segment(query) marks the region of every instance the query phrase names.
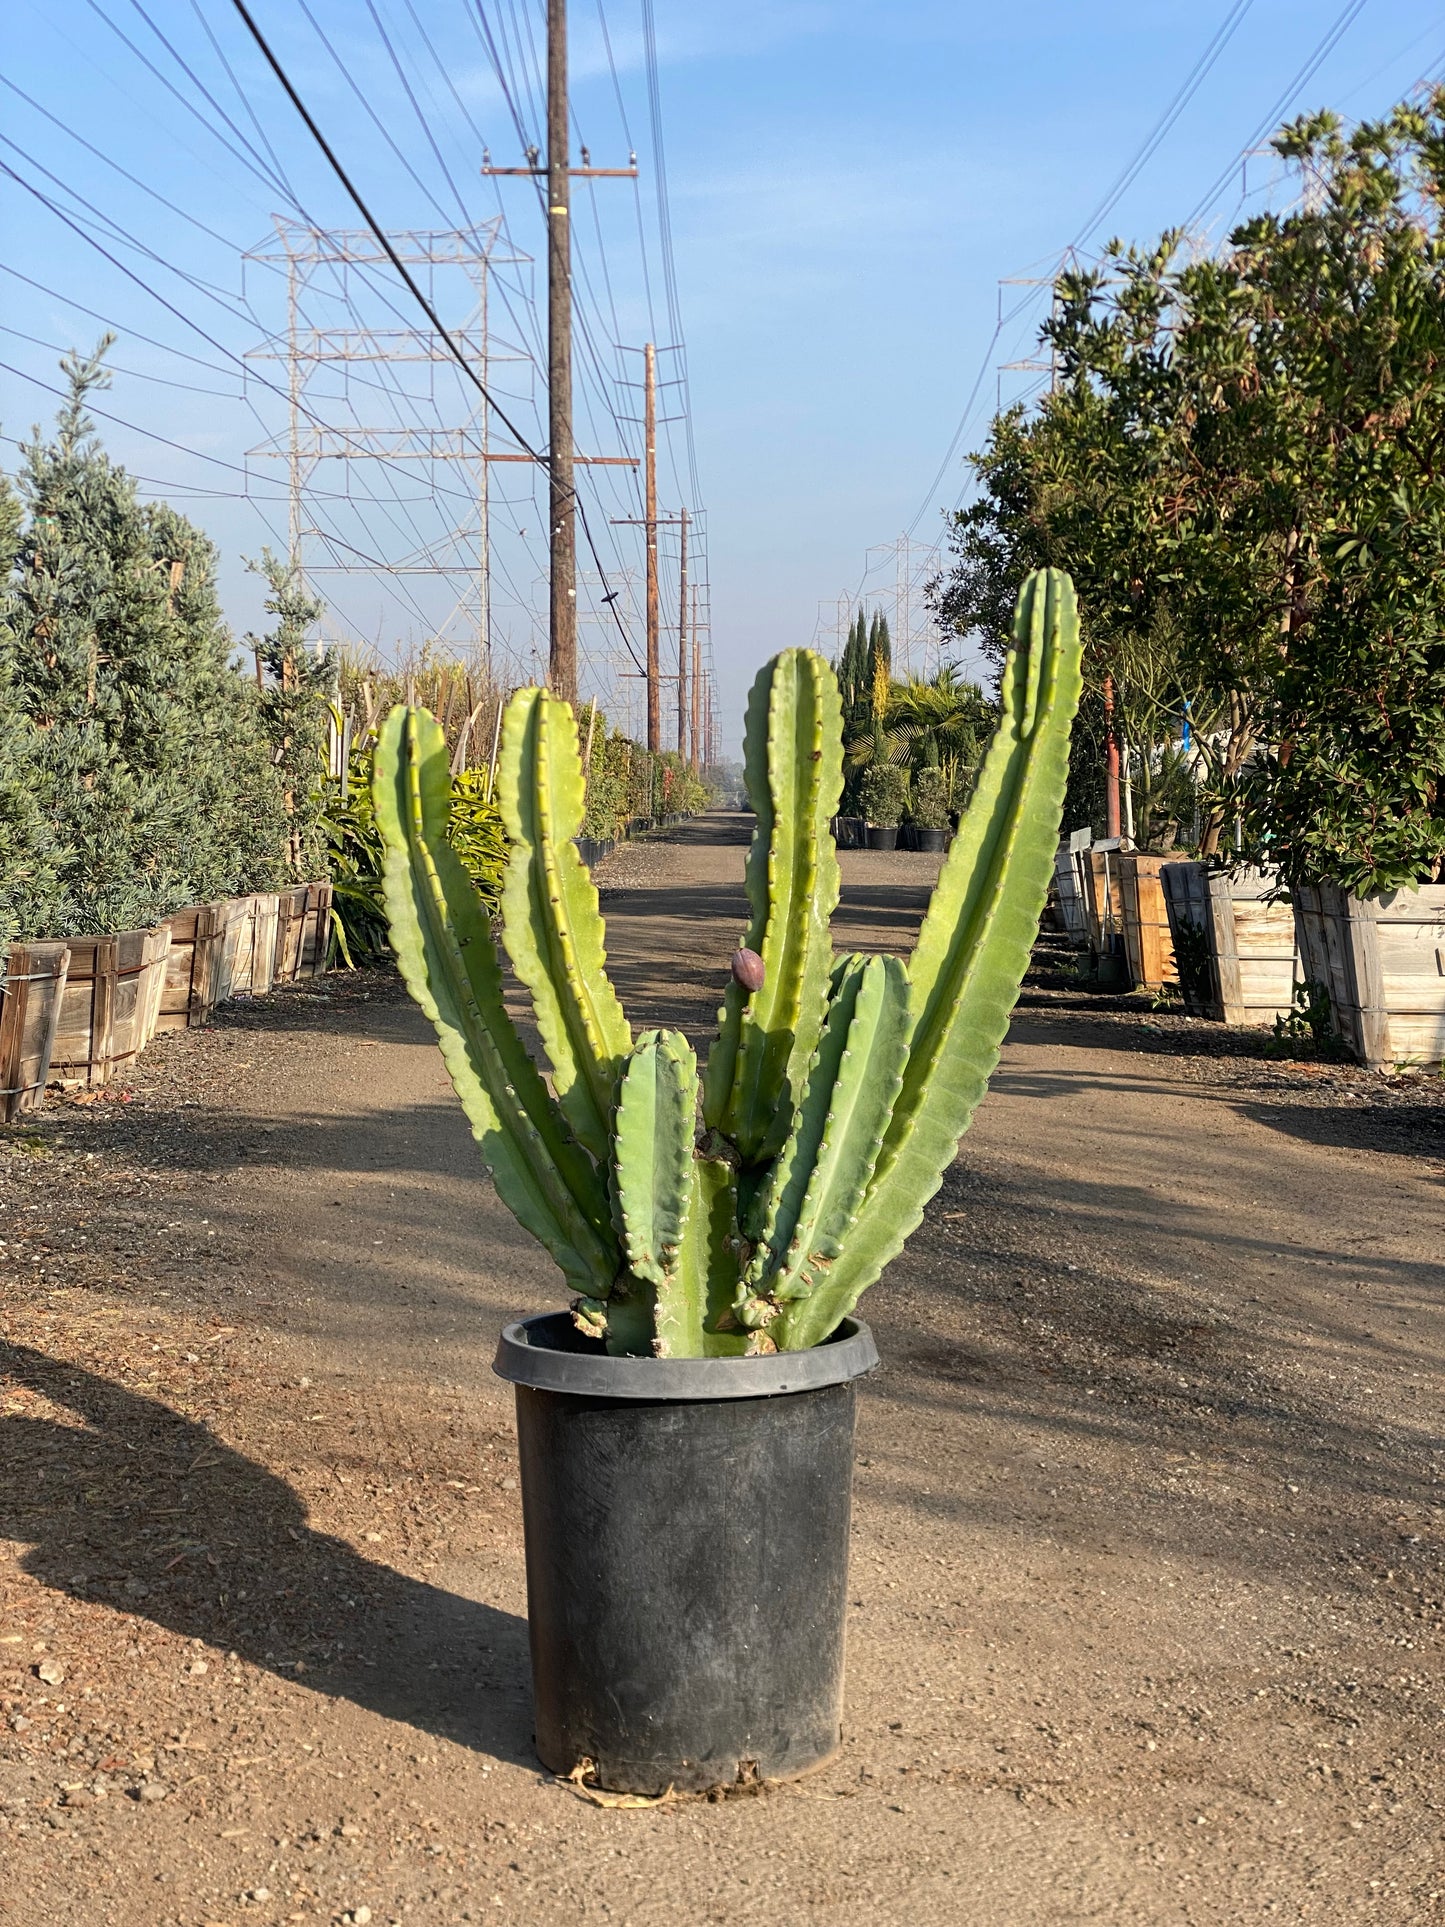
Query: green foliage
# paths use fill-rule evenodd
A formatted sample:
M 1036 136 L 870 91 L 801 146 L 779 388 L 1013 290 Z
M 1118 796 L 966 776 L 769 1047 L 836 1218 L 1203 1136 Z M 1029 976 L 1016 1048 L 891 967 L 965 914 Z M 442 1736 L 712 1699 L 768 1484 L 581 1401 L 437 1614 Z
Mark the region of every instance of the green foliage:
M 0 599 L 0 939 L 108 932 L 148 924 L 187 904 L 276 885 L 286 879 L 284 801 L 254 683 L 237 672 L 217 599 L 215 550 L 200 531 L 166 506 L 138 502 L 134 483 L 101 450 L 85 405 L 91 392 L 106 385 L 106 338 L 91 357 L 68 356 L 62 366 L 71 389 L 51 440 L 36 435 L 23 449 L 18 492 L 0 491 L 0 539 L 5 567 Z
M 947 784 L 943 770 L 936 767 L 925 767 L 917 771 L 913 779 L 909 810 L 909 819 L 921 829 L 947 830 L 950 818 Z
M 578 734 L 585 748 L 590 731 L 591 753 L 587 771 L 584 834 L 599 839 L 620 839 L 633 819 L 700 813 L 710 807 L 712 791 L 674 750 L 654 756 L 616 729 L 609 733 L 605 717 L 598 713 L 594 719 L 589 705 L 582 715 Z
M 894 827 L 901 823 L 908 802 L 909 781 L 907 772 L 893 763 L 873 761 L 863 772 L 859 785 L 859 798 L 862 812 L 869 823 L 882 827 Z
M 265 638 L 247 637 L 269 679 L 261 695 L 263 727 L 272 747 L 272 762 L 281 782 L 285 815 L 288 882 L 306 881 L 323 873 L 328 845 L 324 817 L 332 699 L 337 687 L 336 668 L 328 653 L 308 649 L 307 632 L 322 614 L 322 605 L 308 594 L 298 571 L 264 548 L 260 562 L 247 565 L 267 581 L 266 612 L 276 617 L 276 626 Z
M 911 959 L 832 957 L 828 925 L 839 887 L 829 823 L 842 785 L 842 706 L 837 684 L 821 657 L 790 649 L 761 671 L 748 702 L 746 773 L 758 825 L 746 875 L 752 914 L 745 940 L 766 966 L 759 990 L 730 983 L 700 1095 L 692 1048 L 674 1032 L 632 1038 L 608 980 L 598 900 L 570 845 L 582 811 L 580 751 L 570 708 L 542 689 L 518 692 L 505 711 L 499 796 L 511 849 L 504 895 L 507 946 L 531 999 L 554 1085 L 544 1083 L 504 1005 L 498 960 L 481 906 L 447 839 L 447 747 L 439 725 L 422 711 L 393 710 L 377 744 L 374 793 L 393 943 L 408 986 L 436 1025 L 445 1061 L 502 1196 L 578 1290 L 573 1319 L 615 1352 L 698 1357 L 806 1348 L 828 1337 L 917 1226 L 987 1085 L 1030 951 L 1051 872 L 1081 667 L 1077 615 L 1068 577 L 1045 571 L 1025 582 L 1001 689 L 1000 721 Z
M 374 742 L 352 748 L 347 783 L 330 785 L 321 815 L 333 888 L 333 932 L 339 956 L 347 968 L 377 964 L 391 957 L 382 884 L 384 848 L 373 801 Z M 498 911 L 507 855 L 500 814 L 490 795 L 486 768 L 470 768 L 452 777 L 446 836 L 489 917 Z
M 487 769 L 474 766 L 452 775 L 451 804 L 448 821 L 448 838 L 485 908 L 494 913 L 499 906 L 502 882 L 507 863 L 507 844 L 501 814 L 493 796 Z
M 1294 986 L 1290 1012 L 1275 1016 L 1272 1038 L 1267 1047 L 1271 1055 L 1283 1057 L 1310 1056 L 1343 1059 L 1349 1057 L 1349 1051 L 1335 1032 L 1329 988 L 1325 984 L 1308 980 Z
M 1044 561 L 1073 569 L 1091 610 L 1089 683 L 1116 676 L 1123 734 L 1148 752 L 1162 740 L 1157 721 L 1191 699 L 1204 796 L 1206 852 L 1238 814 L 1247 853 L 1298 880 L 1332 880 L 1361 895 L 1429 880 L 1445 868 L 1445 640 L 1437 610 L 1445 565 L 1445 482 L 1438 461 L 1445 411 L 1445 88 L 1348 131 L 1329 113 L 1286 126 L 1273 146 L 1309 185 L 1302 200 L 1243 222 L 1217 257 L 1185 258 L 1174 232 L 1146 251 L 1114 246 L 1101 269 L 1062 276 L 1047 334 L 1060 370 L 1059 388 L 1032 414 L 1001 417 L 978 464 L 984 490 L 954 528 L 956 566 L 940 589 L 940 610 L 957 627 L 997 640 L 1012 583 Z M 1141 680 L 1154 721 L 1130 714 Z M 1094 759 L 1087 713 L 1078 746 Z

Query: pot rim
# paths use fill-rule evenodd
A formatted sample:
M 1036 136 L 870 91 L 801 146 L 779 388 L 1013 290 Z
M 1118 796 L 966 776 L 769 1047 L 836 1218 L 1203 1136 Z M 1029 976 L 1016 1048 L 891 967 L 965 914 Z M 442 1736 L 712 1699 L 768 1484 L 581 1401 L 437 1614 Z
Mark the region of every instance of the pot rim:
M 612 1357 L 578 1335 L 568 1312 L 551 1312 L 517 1321 L 503 1328 L 493 1366 L 494 1374 L 512 1383 L 554 1393 L 658 1403 L 764 1398 L 812 1390 L 850 1381 L 874 1369 L 880 1361 L 871 1332 L 864 1322 L 846 1317 L 831 1338 L 808 1350 L 741 1358 L 678 1358 Z

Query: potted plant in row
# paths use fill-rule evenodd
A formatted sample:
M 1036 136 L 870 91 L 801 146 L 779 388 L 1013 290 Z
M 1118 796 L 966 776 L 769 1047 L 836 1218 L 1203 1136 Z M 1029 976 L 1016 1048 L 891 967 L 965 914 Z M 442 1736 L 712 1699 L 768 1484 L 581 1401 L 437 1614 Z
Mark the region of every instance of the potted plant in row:
M 530 1000 L 551 1076 L 545 1081 L 508 1014 L 490 922 L 447 839 L 448 769 L 441 729 L 425 711 L 394 709 L 378 741 L 374 794 L 393 944 L 406 982 L 435 1025 L 446 1064 L 501 1197 L 554 1257 L 574 1295 L 571 1309 L 525 1319 L 503 1332 L 495 1368 L 516 1387 L 538 1755 L 557 1774 L 590 1769 L 604 1786 L 645 1795 L 800 1773 L 839 1745 L 855 1384 L 877 1356 L 854 1307 L 917 1226 L 987 1085 L 1030 952 L 1051 871 L 1081 672 L 1077 620 L 1069 578 L 1042 570 L 1024 585 L 1002 687 L 999 726 L 910 959 L 833 955 L 829 924 L 840 881 L 830 825 L 842 782 L 838 685 L 821 656 L 790 649 L 761 671 L 749 699 L 745 767 L 757 825 L 745 876 L 752 913 L 701 1077 L 691 1044 L 676 1030 L 634 1035 L 608 978 L 597 894 L 571 843 L 583 813 L 582 776 L 571 709 L 541 688 L 515 694 L 504 719 L 498 793 L 511 848 L 502 902 L 502 939 Z
M 867 825 L 867 847 L 873 850 L 894 850 L 897 845 L 898 833 L 908 800 L 908 776 L 903 768 L 879 759 L 870 764 L 863 773 L 859 787 L 860 799 Z
M 943 771 L 939 768 L 926 766 L 916 771 L 913 778 L 909 814 L 916 845 L 920 851 L 938 853 L 945 849 L 950 821 L 947 792 Z

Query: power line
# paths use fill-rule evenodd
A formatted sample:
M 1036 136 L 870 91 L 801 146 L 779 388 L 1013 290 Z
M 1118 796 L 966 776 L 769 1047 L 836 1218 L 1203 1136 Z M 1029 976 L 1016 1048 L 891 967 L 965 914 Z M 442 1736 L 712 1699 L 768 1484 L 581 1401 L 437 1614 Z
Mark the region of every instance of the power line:
M 1211 205 L 1243 160 L 1263 138 L 1278 127 L 1280 118 L 1300 91 L 1312 78 L 1366 5 L 1366 0 L 1346 0 L 1346 4 L 1305 62 L 1256 127 L 1243 146 L 1191 210 L 1182 225 L 1189 229 Z
M 294 193 L 284 175 L 271 171 L 248 141 L 195 77 L 191 76 L 197 88 L 214 106 L 219 117 L 236 135 L 241 144 L 240 150 L 226 139 L 186 94 L 167 78 L 155 64 L 95 0 L 85 0 L 85 4 L 97 15 L 160 83 L 206 130 L 221 146 L 274 192 L 279 191 L 294 200 Z M 153 23 L 147 21 L 183 69 L 185 64 Z
M 246 372 L 246 365 L 243 360 L 116 257 L 43 192 L 0 159 L 0 171 L 37 199 L 112 265 L 226 358 Z M 289 402 L 289 396 L 265 377 L 257 376 L 262 385 Z M 302 410 L 317 427 L 326 426 L 308 410 Z
M 1210 72 L 1252 5 L 1253 0 L 1234 0 L 1227 15 L 1152 129 L 1095 210 L 1075 235 L 1070 247 L 1079 248 L 1117 204 L 1159 147 Z
M 1079 230 L 1070 248 L 1080 247 L 1126 192 L 1178 119 L 1240 25 L 1252 0 L 1236 0 L 1157 122 L 1094 211 Z M 1366 0 L 1350 0 L 1241 151 L 1215 181 L 1183 224 L 1189 227 L 1212 201 L 1265 131 L 1270 131 L 1292 98 L 1309 81 L 1366 4 Z M 910 537 L 921 522 L 954 456 L 970 419 L 1002 328 L 1028 305 L 1032 297 L 1026 295 L 1008 316 L 1001 316 L 985 349 L 969 398 L 940 467 L 907 531 Z
M 540 465 L 545 465 L 545 459 L 513 423 L 483 383 L 377 221 L 300 96 L 255 21 L 244 0 L 232 2 L 270 68 L 368 227 L 401 279 L 468 378 L 521 449 Z
M 207 236 L 238 255 L 242 251 L 239 247 L 119 165 L 112 157 L 88 141 L 71 126 L 34 99 L 7 76 L 0 72 L 0 83 L 42 116 L 131 184 Z

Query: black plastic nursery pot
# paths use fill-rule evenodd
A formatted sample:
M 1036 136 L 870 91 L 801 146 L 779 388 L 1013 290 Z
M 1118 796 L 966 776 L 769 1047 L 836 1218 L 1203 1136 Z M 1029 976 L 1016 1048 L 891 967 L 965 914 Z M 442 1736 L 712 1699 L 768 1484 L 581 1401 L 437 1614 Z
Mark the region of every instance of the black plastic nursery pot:
M 869 825 L 866 832 L 867 838 L 867 847 L 871 850 L 893 851 L 897 847 L 899 831 L 897 826 L 885 826 Z
M 743 1359 L 612 1358 L 576 1332 L 567 1313 L 525 1319 L 504 1330 L 493 1369 L 515 1385 L 538 1757 L 559 1776 L 589 1760 L 602 1787 L 647 1796 L 795 1776 L 826 1760 L 840 1744 L 856 1380 L 879 1362 L 868 1327 L 847 1319 L 832 1340 L 814 1350 Z
M 930 828 L 915 826 L 914 834 L 916 850 L 927 853 L 940 853 L 945 850 L 947 843 L 947 831 L 940 828 Z

